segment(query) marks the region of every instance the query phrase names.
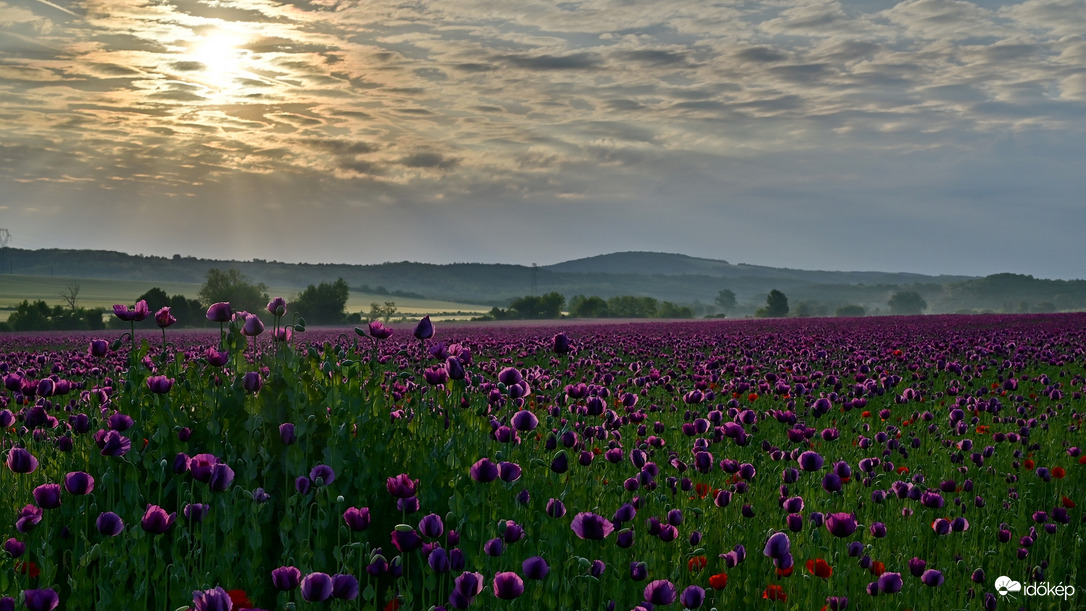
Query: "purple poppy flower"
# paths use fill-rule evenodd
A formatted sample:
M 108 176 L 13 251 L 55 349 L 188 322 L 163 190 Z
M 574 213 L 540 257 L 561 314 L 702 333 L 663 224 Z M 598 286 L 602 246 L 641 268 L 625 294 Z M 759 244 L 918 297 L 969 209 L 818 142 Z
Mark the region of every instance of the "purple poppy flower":
M 333 590 L 333 584 L 332 579 L 328 574 L 321 572 L 314 572 L 305 576 L 301 581 L 301 591 L 303 599 L 309 602 L 321 602 L 327 600 L 332 596 Z
M 849 536 L 854 533 L 857 527 L 856 519 L 849 514 L 842 512 L 831 513 L 826 516 L 825 522 L 826 526 L 830 533 L 837 537 L 843 538 Z
M 297 568 L 293 566 L 282 566 L 271 571 L 271 578 L 274 587 L 281 591 L 287 591 L 292 590 L 300 585 L 302 578 L 301 571 Z
M 231 611 L 233 608 L 233 603 L 228 593 L 221 586 L 203 591 L 193 591 L 194 606 L 196 611 Z
M 413 332 L 414 336 L 421 341 L 429 339 L 433 337 L 436 332 L 428 314 L 418 322 Z
M 110 512 L 103 512 L 98 517 L 96 521 L 96 529 L 103 535 L 113 537 L 124 531 L 124 525 L 122 520 L 116 513 Z
M 21 542 L 14 538 L 9 538 L 4 544 L 5 551 L 14 558 L 19 558 L 25 553 L 26 549 L 25 543 Z
M 286 311 L 286 300 L 282 297 L 275 297 L 266 306 L 267 311 L 274 316 L 281 317 L 285 315 Z
M 844 611 L 848 605 L 848 598 L 843 596 L 830 596 L 826 598 L 826 608 L 830 611 Z
M 260 374 L 255 371 L 251 371 L 244 374 L 242 381 L 243 388 L 246 392 L 253 393 L 259 392 L 263 384 L 263 380 Z
M 334 471 L 330 466 L 322 464 L 318 464 L 311 469 L 309 476 L 313 483 L 319 485 L 330 485 L 335 479 L 335 475 Z
M 7 459 L 7 465 L 14 473 L 29 473 L 35 471 L 38 466 L 38 460 L 29 452 L 25 449 L 20 447 L 14 447 L 9 451 Z
M 635 561 L 630 563 L 630 578 L 634 581 L 642 581 L 648 577 L 648 568 L 646 563 L 642 561 Z
M 54 509 L 60 507 L 61 503 L 61 488 L 59 484 L 48 483 L 40 485 L 33 490 L 33 494 L 36 504 L 43 509 Z
M 400 474 L 386 479 L 386 489 L 390 495 L 396 498 L 407 498 L 415 496 L 418 480 L 411 480 L 409 475 L 405 474 Z
M 579 538 L 587 540 L 601 540 L 607 537 L 614 531 L 614 527 L 610 521 L 594 513 L 588 512 L 580 512 L 572 520 L 571 527 L 574 532 Z
M 149 504 L 141 521 L 142 528 L 147 532 L 154 535 L 165 533 L 173 524 L 176 518 L 176 512 L 168 513 L 161 507 L 153 504 Z
M 95 339 L 90 342 L 88 352 L 90 356 L 98 358 L 105 356 L 108 351 L 108 341 L 100 339 Z
M 465 379 L 466 375 L 463 362 L 458 358 L 454 356 L 449 356 L 446 360 L 444 367 L 448 377 L 450 380 L 457 381 Z
M 679 598 L 680 604 L 687 609 L 695 609 L 701 607 L 705 601 L 706 593 L 704 589 L 696 585 L 691 585 L 684 589 Z
M 525 578 L 535 580 L 541 580 L 545 578 L 549 572 L 549 567 L 546 561 L 541 556 L 534 556 L 526 559 L 522 564 L 522 569 Z
M 242 327 L 242 333 L 247 336 L 252 337 L 258 336 L 263 332 L 265 327 L 264 324 L 256 314 L 248 314 Z
M 165 306 L 156 311 L 155 316 L 154 316 L 156 324 L 161 328 L 166 328 L 177 322 L 177 319 L 171 313 L 170 306 Z
M 409 514 L 417 512 L 420 508 L 420 503 L 417 497 L 409 497 L 407 498 L 398 498 L 396 501 L 396 505 L 398 510 L 404 513 Z
M 770 536 L 763 550 L 764 555 L 771 558 L 778 559 L 783 557 L 790 552 L 790 541 L 786 533 L 778 532 Z
M 201 522 L 209 512 L 211 505 L 200 503 L 185 504 L 182 512 L 186 519 L 192 522 Z
M 513 462 L 503 461 L 498 464 L 499 478 L 508 483 L 517 481 L 522 476 L 522 470 L 520 466 Z
M 886 536 L 887 532 L 887 528 L 885 524 L 880 522 L 873 522 L 869 527 L 869 531 L 871 535 L 877 538 L 882 538 Z
M 515 429 L 522 432 L 529 432 L 535 429 L 539 423 L 538 417 L 532 412 L 528 410 L 520 410 L 511 417 L 510 422 Z
M 150 310 L 145 300 L 141 300 L 136 303 L 134 308 L 129 308 L 123 304 L 115 304 L 113 307 L 114 313 L 120 321 L 129 322 L 139 322 L 147 318 L 150 314 Z
M 54 590 L 50 588 L 44 589 L 31 589 L 23 591 L 24 604 L 28 611 L 50 611 L 57 608 L 59 604 L 59 596 Z
M 279 431 L 281 442 L 285 445 L 291 445 L 295 443 L 296 439 L 295 426 L 293 423 L 288 422 L 286 423 L 282 423 L 279 427 Z
M 423 541 L 415 531 L 408 526 L 406 530 L 402 530 L 398 526 L 391 534 L 392 542 L 396 549 L 405 553 L 413 551 L 422 547 Z
M 805 471 L 816 471 L 822 468 L 824 464 L 824 460 L 822 456 L 816 452 L 812 451 L 805 451 L 799 455 L 797 461 L 801 469 Z
M 357 598 L 359 594 L 359 582 L 355 577 L 349 574 L 337 574 L 332 577 L 332 597 L 336 599 L 345 600 L 353 600 Z
M 362 508 L 350 507 L 344 512 L 343 517 L 345 522 L 351 530 L 357 532 L 362 531 L 368 528 L 371 522 L 370 512 L 369 508 Z
M 435 573 L 442 574 L 448 573 L 451 569 L 451 560 L 444 548 L 438 547 L 432 550 L 427 557 L 427 562 L 429 566 Z
M 930 587 L 936 587 L 941 585 L 944 581 L 944 576 L 940 571 L 933 569 L 928 569 L 921 574 L 921 579 L 924 584 Z
M 229 360 L 229 353 L 226 351 L 220 351 L 211 346 L 206 352 L 205 357 L 209 365 L 216 367 L 223 367 Z
M 432 539 L 440 538 L 444 532 L 444 527 L 442 519 L 439 515 L 431 513 L 423 517 L 420 521 L 418 527 L 423 536 Z
M 493 538 L 484 543 L 483 551 L 487 556 L 496 557 L 501 556 L 504 550 L 504 544 L 501 538 Z
M 219 492 L 225 491 L 230 486 L 234 479 L 235 475 L 234 470 L 224 463 L 217 463 L 212 466 L 208 484 L 210 491 Z
M 643 596 L 646 601 L 655 605 L 668 605 L 673 603 L 678 597 L 678 592 L 676 586 L 668 580 L 653 580 L 643 589 Z
M 368 323 L 368 327 L 370 336 L 377 340 L 386 339 L 392 335 L 393 329 L 387 327 L 379 320 L 375 320 Z
M 571 345 L 568 336 L 564 333 L 557 333 L 552 339 L 552 349 L 554 353 L 561 355 L 569 353 L 571 349 Z
M 879 592 L 889 594 L 897 593 L 902 589 L 903 583 L 901 575 L 895 572 L 885 572 L 878 577 L 877 583 Z
M 498 478 L 499 474 L 499 468 L 488 458 L 485 457 L 480 459 L 470 467 L 469 472 L 471 478 L 476 481 L 482 483 L 486 483 L 491 482 Z
M 231 306 L 228 302 L 219 302 L 211 305 L 206 312 L 206 317 L 209 321 L 223 323 L 229 322 L 231 319 L 233 314 Z
M 43 510 L 38 506 L 27 504 L 20 511 L 16 520 L 15 526 L 17 531 L 21 533 L 26 533 L 31 531 L 41 522 L 43 515 Z
M 602 560 L 596 559 L 591 564 L 589 569 L 589 573 L 592 577 L 599 578 L 603 575 L 607 567 L 607 566 Z
M 562 501 L 551 497 L 546 504 L 546 514 L 552 518 L 562 518 L 566 513 L 566 509 Z
M 514 572 L 497 572 L 492 582 L 493 590 L 495 596 L 504 600 L 512 600 L 517 598 L 523 594 L 524 590 L 524 584 L 522 578 Z
M 926 569 L 926 561 L 918 557 L 913 557 L 908 561 L 908 565 L 910 572 L 913 576 L 920 577 Z

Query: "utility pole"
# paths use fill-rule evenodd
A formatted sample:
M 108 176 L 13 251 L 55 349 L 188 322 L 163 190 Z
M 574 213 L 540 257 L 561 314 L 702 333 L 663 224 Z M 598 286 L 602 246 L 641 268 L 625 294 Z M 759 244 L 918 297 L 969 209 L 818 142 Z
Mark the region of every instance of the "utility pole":
M 538 284 L 537 279 L 538 271 L 538 267 L 536 263 L 532 263 L 531 284 L 532 282 L 531 295 L 536 296 L 538 293 Z
M 0 257 L 0 273 L 2 273 L 3 265 L 3 259 L 6 258 L 7 251 L 7 247 L 11 239 L 11 234 L 9 230 L 5 228 L 0 228 L 0 255 L 5 255 L 4 257 Z M 8 260 L 9 274 L 11 273 L 11 262 Z

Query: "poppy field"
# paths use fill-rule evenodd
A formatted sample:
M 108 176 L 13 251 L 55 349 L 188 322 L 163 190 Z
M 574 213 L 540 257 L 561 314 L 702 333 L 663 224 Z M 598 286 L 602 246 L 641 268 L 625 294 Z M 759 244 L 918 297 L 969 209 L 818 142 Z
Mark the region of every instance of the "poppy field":
M 1086 461 L 1082 423 L 1086 408 L 1086 314 L 950 316 L 436 328 L 426 317 L 415 326 L 307 329 L 276 299 L 259 316 L 215 303 L 206 314 L 221 330 L 172 332 L 168 307 L 153 313 L 145 303 L 114 308 L 132 327 L 121 336 L 47 334 L 0 337 L 1 536 L 0 611 L 8 609 L 729 609 L 1069 609 L 1081 607 Z

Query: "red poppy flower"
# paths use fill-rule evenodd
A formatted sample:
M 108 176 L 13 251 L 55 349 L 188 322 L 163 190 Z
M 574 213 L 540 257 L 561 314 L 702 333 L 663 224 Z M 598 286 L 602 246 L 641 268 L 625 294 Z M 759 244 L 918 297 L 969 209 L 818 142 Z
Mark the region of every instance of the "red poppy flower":
M 1051 476 L 1057 479 L 1061 479 L 1064 478 L 1066 473 L 1064 468 L 1060 467 L 1055 467 L 1051 469 Z
M 1061 504 L 1066 508 L 1074 508 L 1076 505 L 1074 501 L 1067 496 L 1063 496 L 1061 500 Z
M 776 573 L 778 577 L 787 577 L 791 576 L 794 570 L 794 567 L 788 567 L 787 569 L 783 569 L 777 568 Z
M 806 567 L 809 573 L 818 577 L 824 578 L 828 578 L 832 576 L 833 570 L 824 559 L 819 558 L 806 561 Z
M 751 393 L 747 396 L 748 401 L 752 402 L 757 401 L 758 397 L 757 393 Z
M 898 474 L 907 473 L 909 472 L 909 468 L 905 466 L 901 466 L 897 467 L 896 471 Z
M 1028 470 L 1032 470 L 1034 468 L 1035 464 L 1033 460 L 1028 458 L 1023 462 L 1023 466 Z
M 32 578 L 37 578 L 40 574 L 40 569 L 33 561 L 26 563 L 20 561 L 15 564 L 15 571 L 20 574 L 28 574 Z
M 384 611 L 397 611 L 400 609 L 402 604 L 398 598 L 394 598 L 388 602 L 384 607 Z
M 238 589 L 228 590 L 227 593 L 235 608 L 251 608 L 255 606 L 248 598 L 244 590 Z
M 871 414 L 871 412 L 867 410 L 866 410 L 862 412 L 861 415 L 864 418 L 870 418 Z
M 688 571 L 692 572 L 699 571 L 704 568 L 707 564 L 707 560 L 705 556 L 697 556 L 689 559 L 688 564 Z
M 704 499 L 708 495 L 710 488 L 708 484 L 702 483 L 696 483 L 695 486 L 695 491 L 699 498 Z
M 715 590 L 721 590 L 726 587 L 728 578 L 727 574 L 723 573 L 717 573 L 719 574 L 712 575 L 709 579 L 709 586 Z
M 770 585 L 763 591 L 763 599 L 775 601 L 781 601 L 783 602 L 787 600 L 787 596 L 782 587 L 774 584 L 775 585 Z
M 883 562 L 878 561 L 874 561 L 870 567 L 870 571 L 873 575 L 878 576 L 882 575 L 885 571 L 885 567 Z

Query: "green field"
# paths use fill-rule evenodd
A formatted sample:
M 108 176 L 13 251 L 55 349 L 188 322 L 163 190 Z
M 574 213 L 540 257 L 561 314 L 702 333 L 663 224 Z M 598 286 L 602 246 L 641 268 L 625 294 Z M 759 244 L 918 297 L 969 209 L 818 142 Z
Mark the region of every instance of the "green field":
M 201 287 L 201 284 L 182 282 L 153 282 L 112 279 L 75 278 L 62 276 L 17 275 L 0 275 L 0 321 L 6 320 L 12 311 L 24 300 L 34 301 L 42 300 L 51 305 L 65 305 L 61 296 L 72 283 L 79 283 L 78 306 L 83 307 L 95 307 L 107 309 L 118 303 L 132 304 L 136 298 L 155 286 L 160 288 L 170 295 L 180 294 L 195 299 Z M 428 314 L 462 312 L 463 316 L 434 316 L 435 319 L 467 318 L 489 311 L 488 307 L 465 303 L 437 300 L 409 298 L 361 292 L 352 290 L 347 303 L 347 313 L 367 313 L 372 302 L 394 301 L 399 312 L 408 317 Z M 269 296 L 283 296 L 289 300 L 303 289 L 296 287 L 272 286 L 268 288 Z M 156 304 L 149 304 L 153 309 Z

